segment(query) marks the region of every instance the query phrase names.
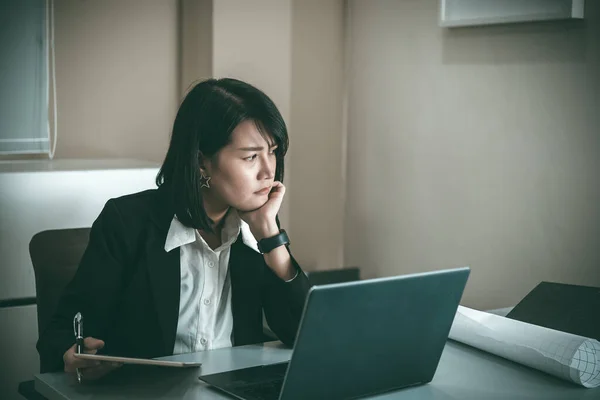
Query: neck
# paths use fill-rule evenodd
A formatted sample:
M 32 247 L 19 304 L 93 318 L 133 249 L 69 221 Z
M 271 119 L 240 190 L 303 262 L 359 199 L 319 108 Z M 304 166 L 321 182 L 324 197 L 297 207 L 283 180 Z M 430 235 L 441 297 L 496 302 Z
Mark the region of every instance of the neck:
M 209 198 L 204 197 L 204 207 L 208 217 L 214 222 L 212 226 L 213 230 L 218 231 L 222 226 L 225 218 L 229 209 L 229 206 L 222 204 L 217 204 Z

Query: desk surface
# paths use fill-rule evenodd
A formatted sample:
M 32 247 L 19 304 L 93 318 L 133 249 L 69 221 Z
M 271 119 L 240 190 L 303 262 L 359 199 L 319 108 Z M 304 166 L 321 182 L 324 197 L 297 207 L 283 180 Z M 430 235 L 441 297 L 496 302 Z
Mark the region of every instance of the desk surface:
M 163 359 L 198 360 L 204 364 L 200 367 L 189 369 L 146 367 L 126 365 L 101 383 L 78 385 L 71 376 L 61 373 L 40 374 L 35 376 L 35 389 L 50 400 L 79 399 L 93 400 L 100 399 L 232 399 L 198 380 L 200 374 L 208 374 L 258 365 L 286 361 L 292 352 L 278 342 L 271 342 L 263 345 L 253 345 L 166 357 Z M 492 400 L 519 399 L 569 400 L 574 399 L 600 399 L 600 389 L 586 389 L 456 342 L 449 341 L 445 348 L 433 381 L 426 385 L 401 390 L 371 398 L 378 399 Z

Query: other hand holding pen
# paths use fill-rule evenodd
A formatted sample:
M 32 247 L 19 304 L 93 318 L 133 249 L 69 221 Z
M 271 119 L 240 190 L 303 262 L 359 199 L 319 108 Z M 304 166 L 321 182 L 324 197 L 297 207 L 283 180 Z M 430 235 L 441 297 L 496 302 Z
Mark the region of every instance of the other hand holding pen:
M 88 360 L 76 358 L 75 356 L 77 344 L 73 344 L 63 355 L 64 367 L 64 371 L 68 373 L 75 373 L 78 367 L 84 381 L 89 381 L 98 379 L 122 365 L 121 363 L 116 363 L 92 360 Z M 84 346 L 83 353 L 91 354 L 95 354 L 104 347 L 104 341 L 91 337 L 86 337 L 84 340 Z

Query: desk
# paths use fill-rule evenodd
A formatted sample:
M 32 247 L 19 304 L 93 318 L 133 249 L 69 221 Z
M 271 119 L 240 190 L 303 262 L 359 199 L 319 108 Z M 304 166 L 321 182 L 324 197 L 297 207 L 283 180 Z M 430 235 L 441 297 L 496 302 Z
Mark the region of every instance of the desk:
M 89 400 L 110 399 L 233 399 L 198 380 L 199 375 L 289 360 L 291 351 L 278 342 L 270 342 L 263 345 L 253 345 L 165 357 L 172 360 L 199 360 L 204 364 L 200 367 L 189 369 L 124 366 L 101 384 L 78 385 L 71 376 L 61 373 L 39 374 L 35 376 L 35 389 L 50 400 L 81 399 Z M 442 356 L 434 380 L 428 384 L 373 397 L 372 399 L 391 399 L 412 400 L 421 399 L 444 400 L 469 400 L 542 399 L 547 400 L 600 399 L 600 388 L 590 389 L 581 388 L 567 382 L 453 341 L 448 341 Z

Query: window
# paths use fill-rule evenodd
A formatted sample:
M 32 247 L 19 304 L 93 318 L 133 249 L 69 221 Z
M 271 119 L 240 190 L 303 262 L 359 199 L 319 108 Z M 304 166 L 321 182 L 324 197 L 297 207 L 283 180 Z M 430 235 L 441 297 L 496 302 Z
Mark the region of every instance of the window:
M 0 0 L 0 154 L 23 154 L 50 153 L 48 106 L 49 81 L 48 76 L 48 53 L 49 45 L 47 0 Z

